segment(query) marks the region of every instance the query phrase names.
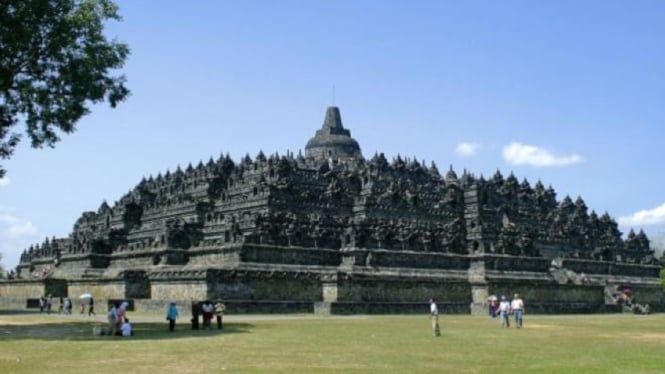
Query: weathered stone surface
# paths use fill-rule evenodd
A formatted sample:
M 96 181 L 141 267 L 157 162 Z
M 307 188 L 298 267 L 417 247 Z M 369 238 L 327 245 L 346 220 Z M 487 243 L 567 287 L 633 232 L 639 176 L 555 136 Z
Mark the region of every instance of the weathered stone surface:
M 485 313 L 489 293 L 521 294 L 531 312 L 608 311 L 607 287 L 631 286 L 658 311 L 665 305 L 658 283 L 660 266 L 649 249 L 649 241 L 644 232 L 630 232 L 624 242 L 613 218 L 590 211 L 581 198 L 557 200 L 554 188 L 496 173 L 489 179 L 464 171 L 460 177 L 451 167 L 442 177 L 436 165 L 398 156 L 389 162 L 382 153 L 365 160 L 358 144 L 343 126 L 338 108 L 327 109 L 323 126 L 307 144 L 304 155 L 260 154 L 235 162 L 227 155 L 144 179 L 112 205 L 103 202 L 97 211 L 83 212 L 69 237 L 48 239 L 23 251 L 15 280 L 0 284 L 4 297 L 37 297 L 52 289 L 74 296 L 87 291 L 102 299 L 134 299 L 139 307 L 154 308 L 168 301 L 223 299 L 233 308 L 316 310 L 333 313 L 372 312 L 426 312 L 428 298 L 438 299 L 443 311 Z

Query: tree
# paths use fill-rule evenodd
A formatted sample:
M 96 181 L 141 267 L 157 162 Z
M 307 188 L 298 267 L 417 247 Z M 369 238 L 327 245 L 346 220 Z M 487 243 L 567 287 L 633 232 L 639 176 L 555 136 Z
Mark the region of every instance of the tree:
M 6 278 L 6 273 L 4 268 L 2 264 L 2 253 L 0 253 L 0 280 L 2 280 Z
M 129 91 L 125 86 L 125 76 L 113 74 L 122 67 L 129 53 L 128 45 L 109 39 L 104 35 L 104 23 L 109 20 L 121 21 L 117 5 L 109 0 L 0 0 L 0 159 L 9 159 L 23 135 L 11 129 L 21 121 L 25 123 L 25 129 L 33 148 L 52 147 L 59 139 L 58 133 L 73 133 L 78 120 L 88 113 L 90 104 L 108 101 L 112 108 L 129 96 Z M 6 173 L 0 164 L 0 178 Z

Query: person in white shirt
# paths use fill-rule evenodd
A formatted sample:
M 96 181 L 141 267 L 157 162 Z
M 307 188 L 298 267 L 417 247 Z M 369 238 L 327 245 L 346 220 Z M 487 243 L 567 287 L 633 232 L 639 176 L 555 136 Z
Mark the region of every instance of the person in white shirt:
M 430 312 L 429 317 L 431 320 L 433 336 L 439 336 L 440 334 L 440 329 L 438 319 L 438 308 L 433 298 L 431 298 L 430 301 Z
M 130 323 L 129 319 L 125 318 L 124 321 L 124 322 L 121 327 L 121 332 L 123 337 L 126 337 L 134 335 L 133 334 L 132 330 L 132 326 Z
M 211 301 L 207 300 L 202 304 L 203 320 L 203 328 L 209 330 L 211 330 L 211 321 L 213 316 L 214 308 L 214 307 Z
M 519 296 L 519 294 L 515 294 L 513 299 L 511 303 L 511 309 L 515 316 L 515 323 L 517 328 L 521 328 L 522 326 L 522 319 L 524 311 L 524 305 L 523 301 Z
M 498 312 L 500 317 L 500 321 L 501 327 L 505 327 L 508 328 L 510 327 L 509 322 L 510 304 L 511 303 L 506 300 L 506 297 L 502 295 L 501 300 L 498 307 Z

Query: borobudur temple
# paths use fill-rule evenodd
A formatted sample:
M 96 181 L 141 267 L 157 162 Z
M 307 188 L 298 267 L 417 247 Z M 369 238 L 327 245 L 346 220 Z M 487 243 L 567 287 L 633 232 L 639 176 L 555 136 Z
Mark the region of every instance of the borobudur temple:
M 230 312 L 423 313 L 430 297 L 436 298 L 444 312 L 486 314 L 488 295 L 520 293 L 531 313 L 600 312 L 620 311 L 616 295 L 627 286 L 641 303 L 648 303 L 654 311 L 662 310 L 664 304 L 659 282 L 660 266 L 649 247 L 649 241 L 644 232 L 630 232 L 624 240 L 613 217 L 589 211 L 582 198 L 557 200 L 555 191 L 538 181 L 534 185 L 498 171 L 489 179 L 465 171 L 459 175 L 451 168 L 443 176 L 436 166 L 399 156 L 389 161 L 382 153 L 365 160 L 358 143 L 343 125 L 338 107 L 329 107 L 322 126 L 306 145 L 305 154 L 247 156 L 237 162 L 226 156 L 141 180 L 132 190 L 112 205 L 103 202 L 97 211 L 83 212 L 67 238 L 50 238 L 23 251 L 14 279 L 0 284 L 3 303 L 25 305 L 27 300 L 44 295 L 76 297 L 85 291 L 93 294 L 101 306 L 104 300 L 131 299 L 136 308 L 162 310 L 169 300 L 185 304 L 206 299 L 224 299 Z

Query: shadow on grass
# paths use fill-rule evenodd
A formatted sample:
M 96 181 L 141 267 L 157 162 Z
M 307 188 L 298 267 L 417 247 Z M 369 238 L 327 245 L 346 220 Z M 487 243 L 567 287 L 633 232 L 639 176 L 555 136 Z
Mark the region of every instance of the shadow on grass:
M 225 323 L 222 330 L 215 329 L 211 330 L 192 330 L 189 324 L 177 324 L 174 332 L 169 332 L 167 323 L 146 322 L 133 323 L 134 335 L 130 337 L 93 335 L 93 327 L 99 327 L 105 331 L 108 325 L 97 322 L 74 321 L 74 322 L 0 325 L 0 341 L 17 340 L 77 341 L 104 341 L 115 342 L 125 340 L 168 340 L 188 338 L 207 338 L 235 334 L 251 333 L 255 326 L 248 323 Z
M 36 310 L 24 310 L 4 309 L 0 309 L 0 316 L 8 316 L 29 315 L 36 315 L 41 314 Z

